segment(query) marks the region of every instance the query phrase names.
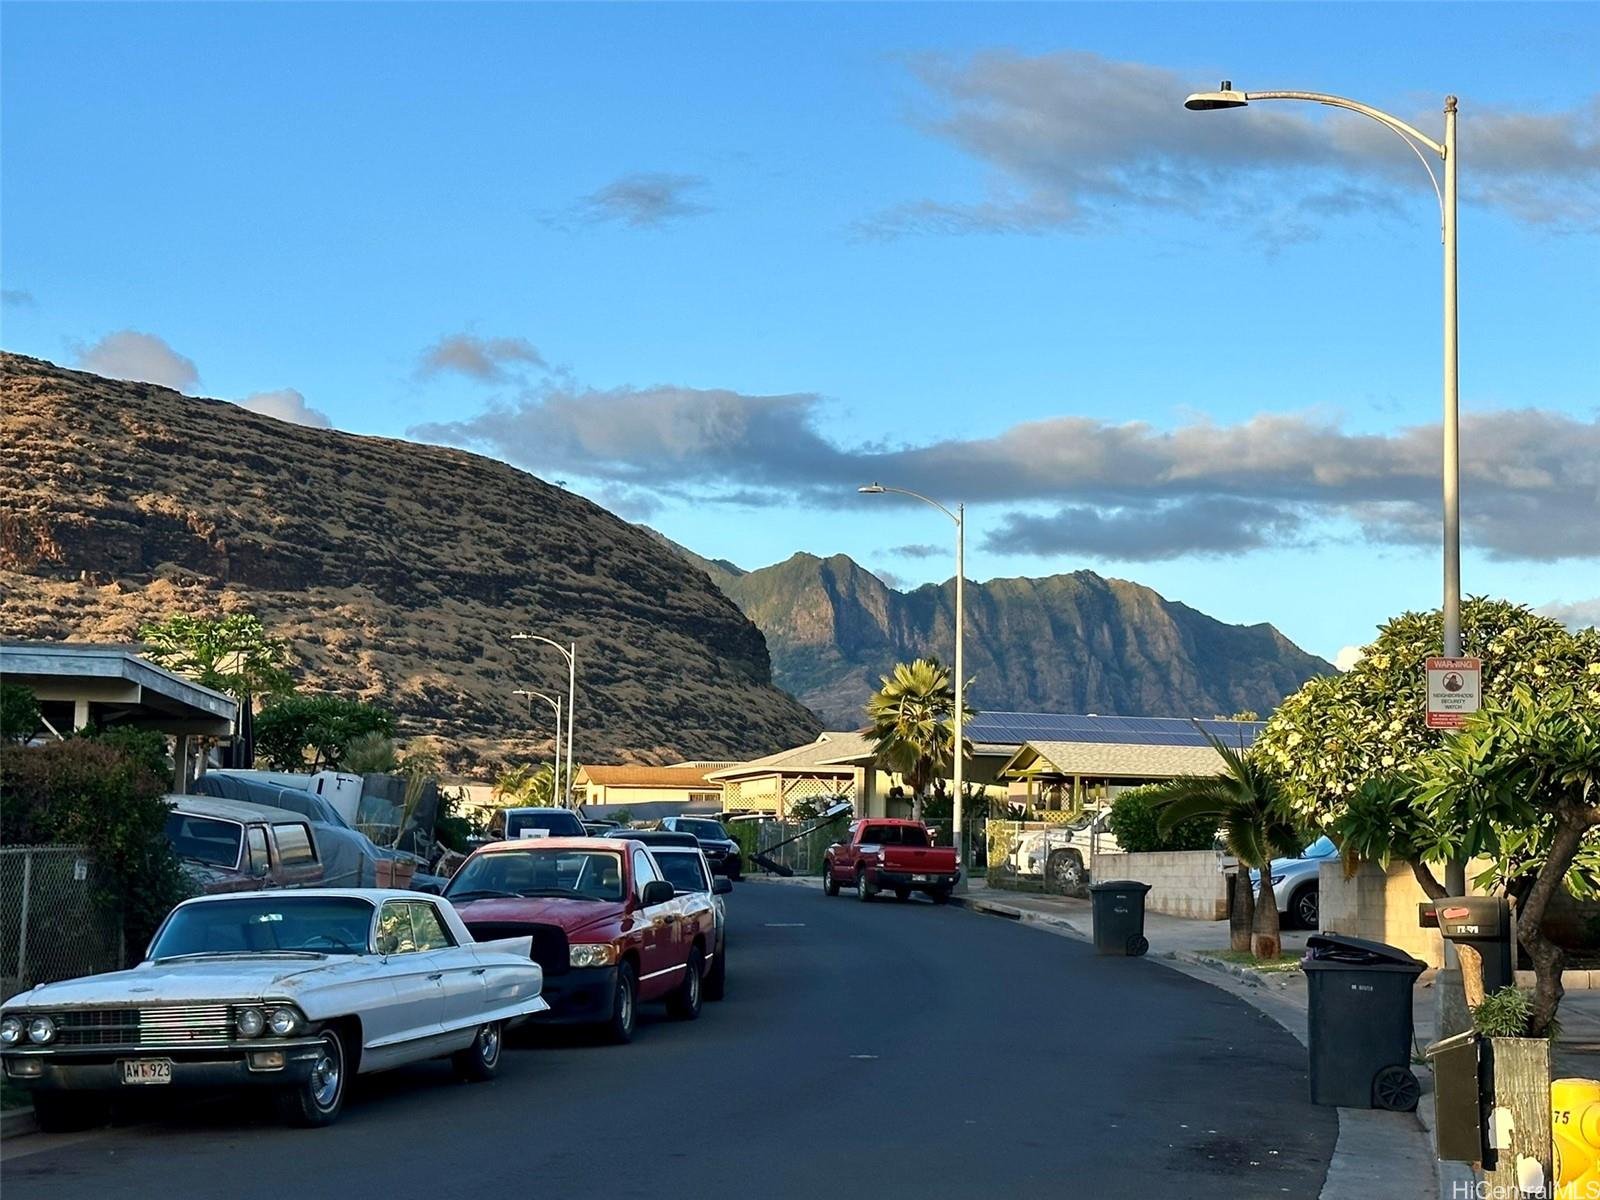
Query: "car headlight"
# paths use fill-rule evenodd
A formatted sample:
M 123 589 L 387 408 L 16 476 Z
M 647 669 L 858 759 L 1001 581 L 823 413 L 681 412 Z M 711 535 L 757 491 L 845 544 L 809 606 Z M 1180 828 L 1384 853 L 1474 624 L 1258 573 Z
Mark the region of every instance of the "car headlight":
M 1280 874 L 1270 876 L 1270 882 L 1272 886 L 1276 887 L 1282 884 L 1286 876 Z
M 34 1043 L 40 1045 L 47 1045 L 56 1038 L 56 1029 L 54 1021 L 48 1016 L 35 1017 L 28 1025 L 28 1038 Z
M 24 1023 L 18 1018 L 10 1015 L 0 1022 L 0 1044 L 8 1046 L 16 1045 L 23 1039 L 25 1032 Z
M 300 1025 L 300 1019 L 298 1013 L 288 1007 L 280 1007 L 272 1010 L 268 1017 L 268 1024 L 273 1034 L 280 1037 L 287 1036 L 297 1031 Z
M 261 1009 L 250 1007 L 241 1010 L 236 1014 L 235 1024 L 237 1031 L 242 1037 L 251 1038 L 260 1036 L 264 1032 L 266 1021 Z
M 569 947 L 569 965 L 574 968 L 585 968 L 614 965 L 617 960 L 617 950 L 614 944 L 574 944 Z

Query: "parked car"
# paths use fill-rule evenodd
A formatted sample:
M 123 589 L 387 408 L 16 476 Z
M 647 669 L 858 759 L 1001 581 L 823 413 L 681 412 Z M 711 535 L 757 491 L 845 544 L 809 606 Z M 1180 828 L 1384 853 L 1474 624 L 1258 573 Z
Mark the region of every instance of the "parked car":
M 504 1028 L 548 1007 L 541 997 L 542 975 L 526 937 L 476 943 L 449 904 L 419 893 L 375 890 L 305 889 L 193 898 L 177 906 L 159 929 L 144 961 L 132 969 L 37 986 L 0 1005 L 0 1056 L 6 1081 L 32 1089 L 40 1126 L 57 1131 L 94 1122 L 112 1094 L 130 1094 L 151 1086 L 277 1088 L 283 1114 L 296 1125 L 327 1125 L 339 1117 L 351 1076 L 445 1055 L 468 1081 L 488 1079 L 498 1068 Z
M 445 892 L 476 937 L 532 936 L 532 955 L 544 969 L 544 996 L 551 1008 L 550 1021 L 601 1026 L 612 1041 L 623 1044 L 633 1039 L 638 1004 L 662 999 L 675 1017 L 691 1021 L 700 1014 L 705 973 L 715 951 L 715 918 L 711 895 L 679 894 L 661 874 L 644 845 L 629 838 L 549 838 L 500 842 L 477 849 L 455 874 Z
M 266 887 L 311 886 L 324 879 L 324 865 L 310 824 L 304 816 L 288 810 L 245 802 L 187 795 L 170 795 L 166 833 L 190 878 L 207 894 L 260 890 Z
M 549 836 L 562 837 L 583 837 L 587 833 L 582 822 L 574 812 L 561 807 L 513 807 L 497 810 L 491 818 L 488 829 L 489 842 Z
M 725 997 L 727 961 L 726 940 L 726 907 L 723 897 L 733 891 L 733 882 L 726 877 L 714 875 L 697 839 L 691 834 L 661 830 L 632 833 L 629 837 L 646 845 L 662 875 L 671 883 L 678 894 L 697 893 L 711 895 L 716 921 L 716 939 L 705 981 L 705 998 L 717 1002 Z
M 1273 859 L 1270 868 L 1275 900 L 1284 928 L 1315 930 L 1319 929 L 1320 911 L 1319 879 L 1321 864 L 1338 858 L 1338 850 L 1329 838 L 1323 836 L 1304 849 L 1298 857 Z M 1260 894 L 1260 872 L 1253 869 L 1250 873 L 1252 887 Z
M 1111 809 L 1103 808 L 1085 811 L 1072 823 L 1022 831 L 1007 855 L 1017 875 L 1043 876 L 1051 890 L 1070 895 L 1084 894 L 1090 880 L 1090 871 L 1094 853 L 1117 853 L 1121 849 L 1109 827 Z
M 660 819 L 658 829 L 691 834 L 697 839 L 714 873 L 722 875 L 736 881 L 742 878 L 742 861 L 739 844 L 730 838 L 724 826 L 717 819 L 702 817 L 674 816 Z
M 925 893 L 937 904 L 947 903 L 960 874 L 955 851 L 952 847 L 935 848 L 926 825 L 911 820 L 865 819 L 851 823 L 845 839 L 830 846 L 824 856 L 823 883 L 826 896 L 837 896 L 841 887 L 853 887 L 860 901 L 869 901 L 882 890 L 890 890 L 903 901 L 914 891 Z
M 583 819 L 581 823 L 584 830 L 589 836 L 607 836 L 622 827 L 620 822 L 609 819 Z

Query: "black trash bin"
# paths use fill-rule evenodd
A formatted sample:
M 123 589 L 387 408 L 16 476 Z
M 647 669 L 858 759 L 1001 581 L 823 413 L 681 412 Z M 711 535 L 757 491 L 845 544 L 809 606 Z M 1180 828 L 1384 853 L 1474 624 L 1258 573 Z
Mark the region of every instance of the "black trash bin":
M 1125 956 L 1141 956 L 1148 951 L 1149 945 L 1144 935 L 1144 919 L 1145 897 L 1152 885 L 1132 880 L 1121 880 L 1092 884 L 1088 889 L 1091 895 L 1095 952 L 1100 955 Z
M 1310 936 L 1302 966 L 1308 981 L 1309 1067 L 1311 1102 L 1321 1105 L 1413 1111 L 1421 1092 L 1410 1066 L 1413 1038 L 1412 985 L 1426 965 L 1398 948 L 1374 941 L 1332 934 Z

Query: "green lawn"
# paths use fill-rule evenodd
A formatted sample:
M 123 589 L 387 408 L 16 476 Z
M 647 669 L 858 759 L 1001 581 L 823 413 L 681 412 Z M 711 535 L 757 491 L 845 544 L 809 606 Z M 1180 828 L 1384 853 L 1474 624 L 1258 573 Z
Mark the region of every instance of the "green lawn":
M 1270 961 L 1257 960 L 1247 953 L 1224 949 L 1196 951 L 1200 956 L 1248 968 L 1266 974 L 1300 971 L 1301 952 L 1296 950 L 1286 950 L 1281 953 L 1278 959 Z

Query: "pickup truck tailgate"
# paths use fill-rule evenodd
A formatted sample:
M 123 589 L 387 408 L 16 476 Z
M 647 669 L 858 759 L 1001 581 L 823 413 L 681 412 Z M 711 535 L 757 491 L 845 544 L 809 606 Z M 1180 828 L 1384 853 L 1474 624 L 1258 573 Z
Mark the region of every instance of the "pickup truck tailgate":
M 884 869 L 891 871 L 924 874 L 954 874 L 957 868 L 954 848 L 931 848 L 889 845 L 883 847 L 881 862 Z

